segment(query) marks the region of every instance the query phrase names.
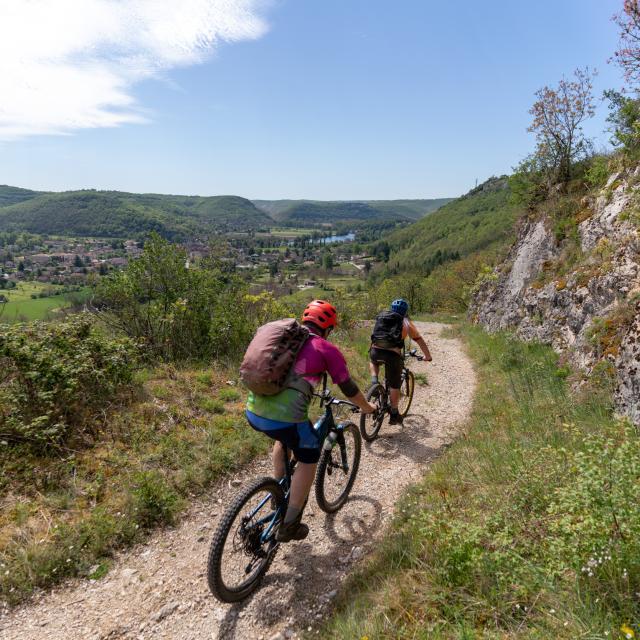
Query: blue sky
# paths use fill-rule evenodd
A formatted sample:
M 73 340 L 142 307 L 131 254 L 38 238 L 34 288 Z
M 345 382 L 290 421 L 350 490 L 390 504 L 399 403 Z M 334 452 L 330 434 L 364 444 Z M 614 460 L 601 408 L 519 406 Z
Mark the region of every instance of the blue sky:
M 508 172 L 533 146 L 528 112 L 535 90 L 586 64 L 599 70 L 596 91 L 622 84 L 618 69 L 605 63 L 616 47 L 617 32 L 609 17 L 621 7 L 621 0 L 505 0 L 444 2 L 429 0 L 287 0 L 237 0 L 237 13 L 226 14 L 228 3 L 212 0 L 209 14 L 180 16 L 180 40 L 172 47 L 173 8 L 158 18 L 139 11 L 134 22 L 110 11 L 113 0 L 86 0 L 93 14 L 81 14 L 71 29 L 64 28 L 69 15 L 56 11 L 62 29 L 43 20 L 33 37 L 34 65 L 15 68 L 30 91 L 44 87 L 41 94 L 26 93 L 3 124 L 3 104 L 13 87 L 0 85 L 0 134 L 6 133 L 0 145 L 0 182 L 31 188 L 59 190 L 85 188 L 210 195 L 235 194 L 253 198 L 379 199 L 457 196 L 492 174 Z M 20 28 L 33 29 L 33 16 L 23 15 L 11 28 L 17 44 L 26 47 Z M 604 145 L 605 104 L 587 128 Z M 63 59 L 70 69 L 53 89 L 49 68 Z M 152 21 L 155 40 L 140 38 L 137 25 Z M 97 109 L 86 101 L 93 95 L 114 106 Z M 86 50 L 78 52 L 74 29 L 86 39 Z M 56 40 L 68 32 L 70 45 Z

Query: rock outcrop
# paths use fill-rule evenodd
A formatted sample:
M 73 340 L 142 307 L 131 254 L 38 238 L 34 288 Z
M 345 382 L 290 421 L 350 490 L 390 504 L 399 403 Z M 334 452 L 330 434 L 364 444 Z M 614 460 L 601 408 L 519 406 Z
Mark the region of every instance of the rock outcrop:
M 470 315 L 490 331 L 511 330 L 524 340 L 536 340 L 550 344 L 584 372 L 586 377 L 603 361 L 615 374 L 617 407 L 640 425 L 640 238 L 638 232 L 638 209 L 640 205 L 640 168 L 634 172 L 613 175 L 598 197 L 583 197 L 579 210 L 570 219 L 574 227 L 571 239 L 557 240 L 553 213 L 522 222 L 517 239 L 505 261 L 478 289 L 471 304 Z

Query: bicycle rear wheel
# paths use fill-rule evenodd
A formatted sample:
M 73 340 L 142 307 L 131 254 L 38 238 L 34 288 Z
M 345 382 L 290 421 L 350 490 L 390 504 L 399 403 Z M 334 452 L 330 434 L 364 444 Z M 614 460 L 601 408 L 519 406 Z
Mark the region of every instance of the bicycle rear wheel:
M 344 424 L 342 429 L 338 431 L 336 441 L 331 448 L 323 449 L 317 471 L 315 483 L 315 493 L 317 502 L 320 508 L 327 513 L 337 512 L 347 500 L 355 480 L 359 467 L 361 452 L 361 439 L 360 434 L 355 424 L 350 422 Z
M 207 575 L 209 587 L 214 596 L 222 602 L 236 602 L 245 598 L 255 590 L 274 559 L 278 546 L 275 540 L 277 521 L 282 515 L 285 509 L 285 501 L 282 488 L 274 478 L 263 477 L 258 479 L 245 488 L 235 499 L 224 514 L 213 537 L 208 558 Z
M 370 388 L 366 395 L 366 399 L 371 403 L 376 403 L 380 409 L 372 414 L 361 414 L 360 419 L 360 431 L 364 440 L 368 442 L 375 440 L 379 432 L 383 422 L 386 404 L 385 390 L 382 385 L 376 384 Z
M 408 414 L 412 401 L 414 393 L 415 379 L 413 372 L 407 369 L 405 369 L 403 373 L 403 377 L 401 385 L 398 407 L 399 414 L 404 417 Z

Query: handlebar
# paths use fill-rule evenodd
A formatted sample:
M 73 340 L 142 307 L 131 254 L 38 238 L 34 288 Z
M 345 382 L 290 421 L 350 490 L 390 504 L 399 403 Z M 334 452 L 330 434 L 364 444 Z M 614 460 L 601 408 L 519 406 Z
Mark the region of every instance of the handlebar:
M 330 390 L 326 389 L 319 393 L 314 392 L 312 396 L 319 398 L 321 402 L 321 406 L 349 406 L 354 413 L 360 411 L 359 407 L 353 403 L 347 400 L 343 400 L 337 398 L 331 394 Z

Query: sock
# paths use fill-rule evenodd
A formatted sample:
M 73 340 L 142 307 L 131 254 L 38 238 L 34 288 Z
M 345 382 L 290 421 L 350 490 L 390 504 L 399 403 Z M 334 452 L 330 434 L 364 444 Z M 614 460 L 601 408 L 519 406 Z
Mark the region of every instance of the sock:
M 371 381 L 374 385 L 379 383 L 378 376 L 374 375 L 371 376 Z
M 390 412 L 393 414 L 398 414 L 399 412 L 397 407 L 391 407 Z
M 301 509 L 289 505 L 285 515 L 284 524 L 287 525 L 291 523 L 298 518 L 302 511 Z

